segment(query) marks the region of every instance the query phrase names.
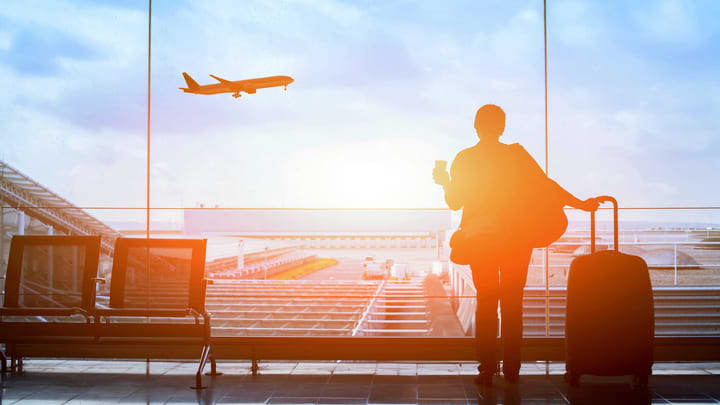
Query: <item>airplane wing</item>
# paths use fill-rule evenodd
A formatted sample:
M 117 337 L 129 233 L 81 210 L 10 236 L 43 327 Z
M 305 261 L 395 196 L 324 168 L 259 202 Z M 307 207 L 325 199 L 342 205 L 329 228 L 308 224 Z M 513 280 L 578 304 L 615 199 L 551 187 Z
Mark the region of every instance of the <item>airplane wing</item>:
M 216 80 L 224 84 L 233 84 L 233 82 L 225 79 L 223 79 L 214 75 L 210 74 L 210 78 L 211 77 Z

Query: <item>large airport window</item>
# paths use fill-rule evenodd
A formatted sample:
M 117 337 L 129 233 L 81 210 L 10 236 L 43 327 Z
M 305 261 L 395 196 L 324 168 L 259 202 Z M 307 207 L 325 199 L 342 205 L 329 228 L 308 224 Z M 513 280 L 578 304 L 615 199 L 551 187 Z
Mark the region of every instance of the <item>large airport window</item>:
M 471 337 L 476 329 L 476 287 L 469 267 L 451 263 L 449 241 L 462 215 L 449 209 L 431 174 L 437 160 L 450 167 L 458 152 L 478 142 L 473 120 L 479 106 L 490 103 L 501 106 L 507 117 L 502 143 L 520 143 L 550 177 L 580 199 L 601 195 L 616 196 L 620 206 L 619 249 L 647 262 L 655 295 L 656 335 L 717 335 L 717 290 L 720 286 L 720 208 L 717 204 L 718 141 L 718 25 L 703 13 L 708 3 L 609 4 L 548 2 L 546 55 L 543 3 L 425 2 L 237 2 L 222 7 L 208 2 L 153 2 L 151 35 L 148 39 L 148 2 L 70 2 L 37 10 L 18 2 L 0 11 L 0 67 L 6 86 L 0 109 L 0 274 L 5 275 L 13 235 L 102 235 L 98 279 L 111 280 L 116 238 L 206 238 L 207 309 L 212 313 L 212 336 Z M 525 336 L 563 336 L 565 298 L 571 262 L 590 250 L 589 214 L 567 207 L 568 230 L 555 244 L 531 253 L 523 302 Z M 129 278 L 128 291 L 149 300 L 150 291 L 165 291 L 166 279 L 189 275 L 188 252 L 137 248 L 135 271 L 158 279 Z M 612 211 L 603 206 L 597 215 L 597 249 L 613 249 Z M 27 261 L 64 272 L 72 263 L 37 255 Z M 34 291 L 52 291 L 58 281 L 32 272 Z M 109 303 L 109 285 L 97 284 L 97 305 Z

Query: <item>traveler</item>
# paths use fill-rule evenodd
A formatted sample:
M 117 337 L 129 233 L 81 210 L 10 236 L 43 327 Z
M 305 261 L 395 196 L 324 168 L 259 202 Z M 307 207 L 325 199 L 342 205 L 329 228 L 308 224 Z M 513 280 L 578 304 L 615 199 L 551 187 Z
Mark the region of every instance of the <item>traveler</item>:
M 449 174 L 441 165 L 436 166 L 433 175 L 435 183 L 443 186 L 447 205 L 453 210 L 463 209 L 460 227 L 468 238 L 473 241 L 470 265 L 477 294 L 476 325 L 476 338 L 479 376 L 477 382 L 484 385 L 492 384 L 492 375 L 498 372 L 496 346 L 498 324 L 497 307 L 499 299 L 502 317 L 503 371 L 504 378 L 511 383 L 517 383 L 520 369 L 520 346 L 522 335 L 522 299 L 532 252 L 535 246 L 528 235 L 533 219 L 528 217 L 528 206 L 542 206 L 541 200 L 553 198 L 559 202 L 559 209 L 566 205 L 587 211 L 595 211 L 600 203 L 596 197 L 581 201 L 548 177 L 524 148 L 518 144 L 507 145 L 498 141 L 505 128 L 505 112 L 499 107 L 490 103 L 481 107 L 475 117 L 474 125 L 479 141 L 473 146 L 460 151 L 452 163 Z

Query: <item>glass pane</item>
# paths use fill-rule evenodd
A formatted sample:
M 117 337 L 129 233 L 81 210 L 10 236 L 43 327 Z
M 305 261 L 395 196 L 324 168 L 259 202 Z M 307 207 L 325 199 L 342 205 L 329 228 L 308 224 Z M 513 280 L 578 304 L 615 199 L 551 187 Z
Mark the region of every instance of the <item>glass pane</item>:
M 545 256 L 544 249 L 534 249 L 531 258 L 528 271 L 527 282 L 528 286 L 540 287 L 545 285 Z M 551 284 L 555 281 L 551 276 Z
M 507 143 L 520 142 L 537 158 L 543 157 L 542 3 L 495 2 L 491 7 L 480 2 L 382 2 L 336 2 L 331 9 L 304 2 L 280 1 L 275 5 L 260 3 L 225 8 L 221 14 L 213 7 L 198 4 L 183 13 L 175 3 L 153 4 L 153 13 L 163 17 L 153 21 L 153 60 L 153 94 L 168 102 L 153 104 L 152 170 L 152 206 L 224 207 L 444 207 L 441 188 L 432 183 L 431 172 L 435 159 L 451 160 L 460 150 L 478 142 L 473 126 L 475 112 L 484 103 L 498 103 L 508 113 L 508 129 L 503 139 Z M 260 88 L 255 94 L 242 91 L 236 100 L 229 91 L 217 94 L 194 94 L 177 89 L 188 87 L 182 72 L 188 73 L 200 86 L 220 84 L 210 74 L 232 82 L 274 75 L 291 75 L 295 80 L 284 92 L 282 87 Z
M 621 252 L 641 257 L 648 265 L 654 295 L 656 336 L 673 335 L 690 336 L 719 334 L 713 323 L 718 307 L 715 298 L 720 278 L 720 225 L 720 210 L 708 209 L 621 209 L 619 213 L 620 226 L 619 235 Z M 550 278 L 552 287 L 554 276 L 558 288 L 551 288 L 550 312 L 551 330 L 562 335 L 562 328 L 559 323 L 564 313 L 564 294 L 567 283 L 566 274 L 574 257 L 590 253 L 589 214 L 570 210 L 568 214 L 570 221 L 568 232 L 551 247 Z M 613 228 L 611 210 L 601 210 L 597 216 L 596 250 L 613 249 Z M 617 280 L 616 288 L 622 285 L 622 280 Z
M 719 2 L 646 1 L 624 2 L 556 2 L 547 2 L 549 75 L 550 173 L 570 191 L 585 198 L 605 192 L 616 197 L 622 206 L 651 207 L 712 205 L 717 199 L 717 178 L 711 174 L 719 171 L 717 135 L 720 106 L 717 102 L 717 90 L 720 82 L 717 34 L 717 17 L 720 7 Z
M 112 242 L 117 236 L 178 235 L 209 238 L 206 263 L 208 310 L 214 313 L 214 336 L 278 335 L 329 336 L 473 336 L 476 293 L 468 268 L 449 264 L 447 240 L 460 221 L 457 211 L 447 225 L 437 226 L 410 209 L 380 211 L 348 208 L 329 220 L 318 207 L 445 207 L 440 188 L 431 183 L 429 172 L 435 159 L 448 160 L 478 140 L 471 124 L 475 109 L 488 101 L 501 105 L 508 115 L 504 143 L 520 142 L 543 165 L 542 3 L 421 2 L 335 3 L 330 7 L 309 2 L 254 3 L 219 9 L 200 3 L 154 3 L 150 195 L 153 208 L 148 229 L 145 218 L 147 3 L 135 0 L 121 4 L 70 4 L 65 17 L 34 12 L 21 2 L 7 8 L 0 40 L 9 85 L 0 130 L 2 149 L 2 164 L 0 180 L 47 207 L 47 217 L 4 195 L 0 215 L 0 275 L 5 273 L 11 235 L 78 233 L 104 235 L 99 274 L 109 281 L 114 257 Z M 651 3 L 549 3 L 550 175 L 580 198 L 605 190 L 619 198 L 622 207 L 667 206 L 668 210 L 621 210 L 620 250 L 646 259 L 655 293 L 658 335 L 716 335 L 720 270 L 720 209 L 677 209 L 717 202 L 717 104 L 718 68 L 716 4 Z M 573 259 L 589 251 L 588 214 L 569 209 L 570 225 L 562 239 L 545 251 L 536 248 L 531 259 L 523 302 L 526 336 L 562 336 L 568 270 Z M 186 307 L 190 251 L 135 249 L 129 253 L 126 307 Z M 77 274 L 66 256 L 39 247 L 28 262 L 21 298 L 25 305 L 78 305 Z M 232 94 L 196 95 L 182 92 L 184 70 L 203 85 L 217 82 L 208 73 L 233 81 L 280 74 L 296 78 L 286 91 L 269 87 L 234 98 Z M 613 240 L 608 210 L 598 214 L 598 249 L 609 248 Z M 99 284 L 97 306 L 108 306 L 110 285 Z M 439 322 L 448 312 L 454 313 L 454 322 Z M 302 209 L 246 209 L 291 206 Z
M 81 246 L 43 246 L 31 245 L 24 248 L 18 301 L 18 305 L 22 307 L 38 307 L 55 308 L 82 307 L 82 298 L 83 276 L 85 269 L 85 248 Z
M 132 0 L 104 3 L 77 1 L 51 5 L 39 12 L 34 5 L 27 3 L 4 4 L 0 45 L 3 55 L 0 61 L 0 68 L 8 78 L 0 108 L 3 118 L 0 124 L 0 160 L 9 164 L 66 200 L 76 205 L 108 207 L 141 206 L 145 200 L 145 170 L 143 162 L 145 143 L 145 107 L 147 103 L 147 1 Z M 59 201 L 39 200 L 46 205 L 56 206 Z M 29 191 L 34 198 L 37 189 Z M 16 101 L 26 96 L 28 101 Z
M 689 285 L 710 287 L 720 285 L 720 210 L 706 209 L 635 209 L 629 210 L 621 209 L 619 215 L 620 224 L 619 235 L 621 252 L 642 257 L 648 265 L 653 286 Z M 562 271 L 567 268 L 567 263 L 559 263 L 562 253 L 569 252 L 571 257 L 589 253 L 589 221 L 581 219 L 589 215 L 570 210 L 571 227 L 562 239 L 551 248 L 553 255 L 560 257 L 550 263 L 559 262 L 555 271 Z M 600 250 L 614 247 L 612 217 L 609 210 L 602 210 L 597 216 L 597 225 L 596 248 Z

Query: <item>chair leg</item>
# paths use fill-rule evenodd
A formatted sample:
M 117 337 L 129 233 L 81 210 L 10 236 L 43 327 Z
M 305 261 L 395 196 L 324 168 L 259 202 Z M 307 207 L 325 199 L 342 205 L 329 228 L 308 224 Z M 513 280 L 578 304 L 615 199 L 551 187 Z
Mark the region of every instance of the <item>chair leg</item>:
M 15 348 L 13 344 L 10 348 L 10 354 L 11 358 L 10 363 L 10 371 L 13 375 L 16 371 L 17 363 L 17 358 Z
M 204 389 L 208 387 L 202 385 L 202 373 L 206 365 L 209 354 L 210 349 L 209 345 L 205 345 L 203 348 L 197 373 L 196 374 L 196 378 L 195 385 L 189 388 L 196 389 Z
M 211 370 L 210 372 L 205 374 L 205 375 L 210 376 L 218 376 L 223 374 L 222 372 L 218 372 L 216 368 L 216 361 L 212 348 L 210 348 L 210 351 L 209 358 L 211 366 Z
M 253 376 L 257 376 L 259 367 L 256 359 L 252 359 L 251 368 L 251 372 Z
M 18 355 L 17 360 L 17 368 L 18 374 L 22 374 L 23 372 L 23 359 L 22 355 Z
M 7 361 L 7 357 L 4 350 L 0 350 L 0 373 L 6 373 L 8 372 Z

